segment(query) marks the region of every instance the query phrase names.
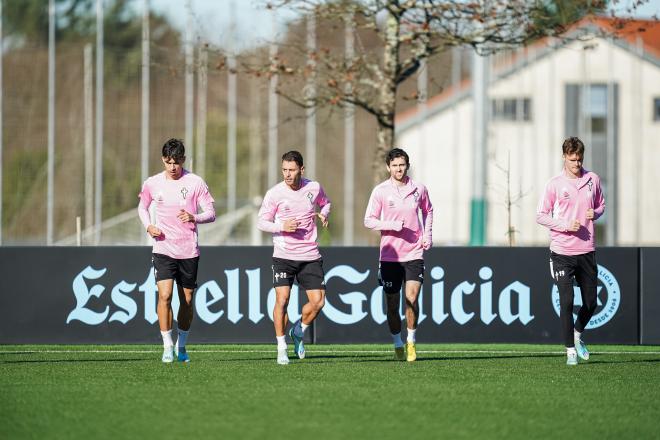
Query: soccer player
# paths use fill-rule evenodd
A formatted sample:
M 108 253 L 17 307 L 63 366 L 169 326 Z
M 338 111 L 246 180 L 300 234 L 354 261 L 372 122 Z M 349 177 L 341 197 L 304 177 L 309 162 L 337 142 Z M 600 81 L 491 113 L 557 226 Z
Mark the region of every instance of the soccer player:
M 192 298 L 196 284 L 199 256 L 197 237 L 197 224 L 213 222 L 215 217 L 214 201 L 204 180 L 200 177 L 184 169 L 185 155 L 184 143 L 177 139 L 170 139 L 162 146 L 162 159 L 164 171 L 149 178 L 145 181 L 139 196 L 140 201 L 138 207 L 139 217 L 147 232 L 153 240 L 153 249 L 152 260 L 158 292 L 157 314 L 164 347 L 162 362 L 168 363 L 173 362 L 175 353 L 180 362 L 189 362 L 189 356 L 186 350 L 186 343 L 193 317 Z M 172 315 L 171 302 L 175 280 L 180 303 L 177 319 L 178 327 L 178 337 L 175 349 L 172 338 Z M 154 202 L 156 222 L 152 223 L 148 208 Z M 200 207 L 202 212 L 198 213 Z
M 303 178 L 304 168 L 302 155 L 297 151 L 289 151 L 282 156 L 282 167 L 283 181 L 274 186 L 267 191 L 258 214 L 258 228 L 263 231 L 272 233 L 274 246 L 272 270 L 276 299 L 273 312 L 273 316 L 277 345 L 277 364 L 284 365 L 289 363 L 285 338 L 285 329 L 288 322 L 287 310 L 291 289 L 295 277 L 300 286 L 306 290 L 308 301 L 302 309 L 302 317 L 289 329 L 289 335 L 293 341 L 296 355 L 302 360 L 305 356 L 303 338 L 305 330 L 309 327 L 324 305 L 325 299 L 325 285 L 322 258 L 318 249 L 317 239 L 316 216 L 320 219 L 323 226 L 327 227 L 331 204 L 320 183 Z
M 393 339 L 396 359 L 412 362 L 417 358 L 415 345 L 417 324 L 419 312 L 418 299 L 423 281 L 424 271 L 423 252 L 432 246 L 432 230 L 433 208 L 426 187 L 407 176 L 410 165 L 408 153 L 399 148 L 394 148 L 387 154 L 385 162 L 390 175 L 389 179 L 379 184 L 373 189 L 365 215 L 364 224 L 367 228 L 381 231 L 380 251 L 379 280 L 385 293 L 387 309 L 387 322 Z M 400 294 L 403 283 L 406 305 L 407 340 L 405 354 L 401 337 L 401 320 L 399 314 Z
M 599 176 L 582 168 L 585 147 L 582 141 L 576 137 L 570 137 L 564 141 L 562 147 L 564 164 L 562 172 L 547 183 L 537 210 L 537 223 L 550 229 L 550 272 L 558 287 L 560 302 L 560 317 L 562 332 L 567 354 L 567 365 L 578 365 L 578 356 L 584 360 L 589 360 L 589 352 L 581 339 L 581 335 L 593 314 L 597 304 L 597 268 L 595 253 L 594 221 L 603 214 L 605 207 Z M 574 278 L 580 287 L 582 302 L 575 324 L 573 318 L 574 294 L 573 286 Z

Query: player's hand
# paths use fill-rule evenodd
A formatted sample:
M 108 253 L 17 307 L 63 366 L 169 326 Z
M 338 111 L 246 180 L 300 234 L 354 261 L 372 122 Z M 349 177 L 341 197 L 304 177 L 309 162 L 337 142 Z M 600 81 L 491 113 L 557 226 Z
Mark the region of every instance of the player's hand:
M 567 228 L 567 231 L 571 232 L 575 232 L 579 230 L 581 226 L 579 221 L 576 219 L 570 222 Z
M 586 219 L 591 220 L 594 218 L 594 212 L 593 208 L 589 208 L 586 212 Z
M 190 213 L 189 213 L 183 209 L 182 208 L 177 216 L 183 223 L 192 222 L 196 221 L 195 220 L 194 215 Z
M 299 222 L 297 220 L 293 219 L 288 219 L 290 220 L 285 220 L 282 225 L 282 231 L 287 232 L 294 232 L 297 230 Z
M 424 239 L 422 243 L 423 250 L 428 250 L 431 248 L 432 244 L 432 243 L 430 240 Z
M 323 227 L 327 227 L 328 225 L 328 221 L 326 217 L 319 213 L 317 213 L 318 218 L 320 219 L 323 226 Z
M 393 230 L 397 232 L 401 231 L 403 228 L 404 223 L 403 220 L 395 220 L 395 225 Z
M 147 228 L 147 231 L 151 237 L 155 238 L 160 236 L 162 235 L 162 231 L 160 229 L 153 225 L 149 225 Z

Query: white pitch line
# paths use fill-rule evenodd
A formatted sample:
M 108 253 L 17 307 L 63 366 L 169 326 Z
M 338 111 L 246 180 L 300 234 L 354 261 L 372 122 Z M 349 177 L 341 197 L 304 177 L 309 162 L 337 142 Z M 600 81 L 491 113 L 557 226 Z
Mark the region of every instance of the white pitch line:
M 160 350 L 50 350 L 0 350 L 0 354 L 37 354 L 46 353 L 50 354 L 97 353 L 124 353 L 128 354 L 143 353 L 160 353 Z M 545 354 L 560 355 L 566 353 L 562 351 L 526 351 L 504 350 L 417 350 L 418 353 L 435 354 L 515 354 L 524 355 Z M 339 354 L 343 353 L 352 354 L 391 354 L 392 350 L 316 350 L 307 348 L 307 353 L 324 353 Z M 189 353 L 244 353 L 267 354 L 273 353 L 277 350 L 204 350 L 190 349 Z M 627 354 L 642 355 L 660 355 L 660 351 L 592 351 L 591 354 L 608 355 L 623 355 Z

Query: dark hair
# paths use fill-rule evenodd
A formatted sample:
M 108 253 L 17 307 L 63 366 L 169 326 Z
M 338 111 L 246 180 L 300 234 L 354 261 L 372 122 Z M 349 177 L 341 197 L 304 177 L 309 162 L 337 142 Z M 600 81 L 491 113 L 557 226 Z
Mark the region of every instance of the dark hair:
M 297 165 L 302 168 L 303 166 L 303 157 L 301 153 L 295 150 L 293 150 L 286 152 L 282 157 L 282 162 L 286 161 L 288 162 L 292 162 L 290 161 L 296 162 Z
M 162 157 L 174 159 L 175 161 L 180 162 L 185 156 L 185 148 L 183 143 L 180 139 L 172 138 L 165 142 L 162 148 Z
M 569 137 L 563 142 L 562 149 L 564 155 L 576 154 L 583 158 L 584 154 L 585 147 L 583 143 L 579 138 L 575 137 Z
M 389 166 L 390 162 L 396 158 L 402 157 L 406 160 L 406 165 L 409 166 L 410 165 L 409 158 L 408 154 L 402 149 L 400 148 L 393 148 L 393 149 L 389 151 L 385 159 L 386 164 Z

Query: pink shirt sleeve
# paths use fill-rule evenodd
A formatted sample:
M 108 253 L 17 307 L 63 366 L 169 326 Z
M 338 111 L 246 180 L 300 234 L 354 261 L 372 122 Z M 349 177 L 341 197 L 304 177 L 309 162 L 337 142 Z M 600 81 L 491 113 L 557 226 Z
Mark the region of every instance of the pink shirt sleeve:
M 145 229 L 147 229 L 151 223 L 151 219 L 150 215 L 149 210 L 152 200 L 151 192 L 148 186 L 147 182 L 145 182 L 141 191 L 138 196 L 139 198 L 138 211 L 139 217 Z
M 275 220 L 276 209 L 276 205 L 273 200 L 270 191 L 268 191 L 265 196 L 258 214 L 258 229 L 259 229 L 265 232 L 276 233 L 281 232 L 282 228 L 281 222 Z
M 323 217 L 327 219 L 330 213 L 331 207 L 331 203 L 329 199 L 321 186 L 319 184 L 319 193 L 317 199 L 317 205 L 321 208 L 320 213 Z
M 604 213 L 605 207 L 605 203 L 603 194 L 600 183 L 600 178 L 595 186 L 595 193 L 594 216 L 593 221 L 597 220 Z
M 387 221 L 381 220 L 382 205 L 382 201 L 377 191 L 377 187 L 372 191 L 365 214 L 364 223 L 365 227 L 374 230 L 382 231 L 383 230 L 390 230 L 399 231 L 402 227 L 402 221 Z
M 433 209 L 428 192 L 426 188 L 424 188 L 420 205 L 422 214 L 422 219 L 424 226 L 424 240 L 428 242 L 428 243 L 432 243 L 432 233 L 433 213 Z
M 198 202 L 197 202 L 202 211 L 201 213 L 194 214 L 195 222 L 198 224 L 209 223 L 215 221 L 216 217 L 214 206 L 214 200 L 211 195 L 207 185 L 205 183 L 201 183 L 199 189 Z
M 545 188 L 544 193 L 539 203 L 537 210 L 536 220 L 538 224 L 545 226 L 552 230 L 563 232 L 567 232 L 567 226 L 564 220 L 552 217 L 553 210 L 556 200 L 556 192 L 552 184 L 548 183 Z

